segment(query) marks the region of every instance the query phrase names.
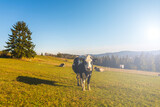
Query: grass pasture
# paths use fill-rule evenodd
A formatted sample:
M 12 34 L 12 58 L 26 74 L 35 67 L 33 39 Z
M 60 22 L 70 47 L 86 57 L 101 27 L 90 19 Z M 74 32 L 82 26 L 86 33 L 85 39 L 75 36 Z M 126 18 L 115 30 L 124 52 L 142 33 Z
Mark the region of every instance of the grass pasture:
M 72 60 L 52 57 L 42 56 L 38 56 L 33 59 L 23 59 L 19 60 L 15 59 L 0 58 L 0 106 L 60 106 L 69 106 L 74 107 L 78 106 L 82 107 L 83 106 L 90 107 L 95 106 L 99 107 L 112 106 L 128 106 L 126 107 L 133 106 L 140 106 L 138 107 L 149 106 L 156 107 L 160 106 L 160 77 L 156 76 L 136 74 L 124 72 L 111 72 L 113 71 L 97 72 L 93 71 L 91 79 L 91 91 L 86 90 L 84 93 L 80 87 L 76 86 L 76 77 L 75 73 L 71 69 Z M 60 63 L 64 63 L 67 65 L 64 67 L 57 67 Z

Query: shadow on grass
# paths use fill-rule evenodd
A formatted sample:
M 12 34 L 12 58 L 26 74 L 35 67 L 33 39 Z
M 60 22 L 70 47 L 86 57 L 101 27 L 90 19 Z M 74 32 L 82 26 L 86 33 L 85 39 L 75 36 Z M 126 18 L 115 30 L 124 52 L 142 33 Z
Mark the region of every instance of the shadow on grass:
M 55 86 L 64 86 L 62 85 L 55 84 L 58 82 L 54 81 L 47 80 L 35 78 L 26 76 L 18 76 L 16 79 L 17 81 L 25 83 L 32 85 L 45 84 Z M 64 87 L 66 87 L 65 85 Z

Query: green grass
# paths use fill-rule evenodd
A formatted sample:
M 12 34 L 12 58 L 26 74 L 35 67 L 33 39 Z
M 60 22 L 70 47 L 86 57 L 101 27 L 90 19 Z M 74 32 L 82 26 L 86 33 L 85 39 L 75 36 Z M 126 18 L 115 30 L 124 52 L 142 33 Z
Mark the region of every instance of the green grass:
M 89 107 L 95 106 L 99 107 L 108 106 L 140 106 L 138 107 L 149 106 L 156 107 L 160 106 L 160 77 L 156 76 L 149 76 L 119 72 L 105 71 L 107 72 L 93 72 L 91 80 L 91 91 L 87 91 L 83 92 L 81 87 L 76 86 L 76 75 L 71 68 L 72 60 L 56 58 L 52 57 L 38 56 L 34 59 L 29 60 L 27 59 L 18 60 L 16 59 L 10 59 L 0 58 L 0 105 L 3 106 L 68 106 L 74 106 L 72 107 L 81 106 L 91 106 Z M 62 68 L 57 66 L 61 63 L 65 63 L 66 67 Z

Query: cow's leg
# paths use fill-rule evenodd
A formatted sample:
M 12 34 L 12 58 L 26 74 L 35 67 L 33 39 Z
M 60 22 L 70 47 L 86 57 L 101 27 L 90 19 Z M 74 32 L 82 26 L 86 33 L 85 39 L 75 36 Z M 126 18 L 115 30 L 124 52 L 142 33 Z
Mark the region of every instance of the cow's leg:
M 79 81 L 80 77 L 80 74 L 78 72 L 76 77 L 77 79 L 77 86 L 81 85 L 79 83 L 80 79 Z
M 82 80 L 82 90 L 85 91 L 85 80 Z
M 82 78 L 80 76 L 80 84 L 82 87 Z
M 82 76 L 82 90 L 85 91 L 85 73 L 83 73 Z
M 91 75 L 89 75 L 87 82 L 87 86 L 88 90 L 91 90 L 90 85 L 90 81 Z
M 79 72 L 79 78 L 80 82 L 79 80 L 79 85 L 83 86 L 82 85 L 82 78 Z

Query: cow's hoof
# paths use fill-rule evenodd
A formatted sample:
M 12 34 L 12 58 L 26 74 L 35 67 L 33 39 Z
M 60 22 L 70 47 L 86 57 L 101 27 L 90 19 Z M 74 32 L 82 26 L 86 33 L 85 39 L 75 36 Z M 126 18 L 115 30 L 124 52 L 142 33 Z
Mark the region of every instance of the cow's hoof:
M 84 89 L 82 89 L 82 91 L 87 91 Z

